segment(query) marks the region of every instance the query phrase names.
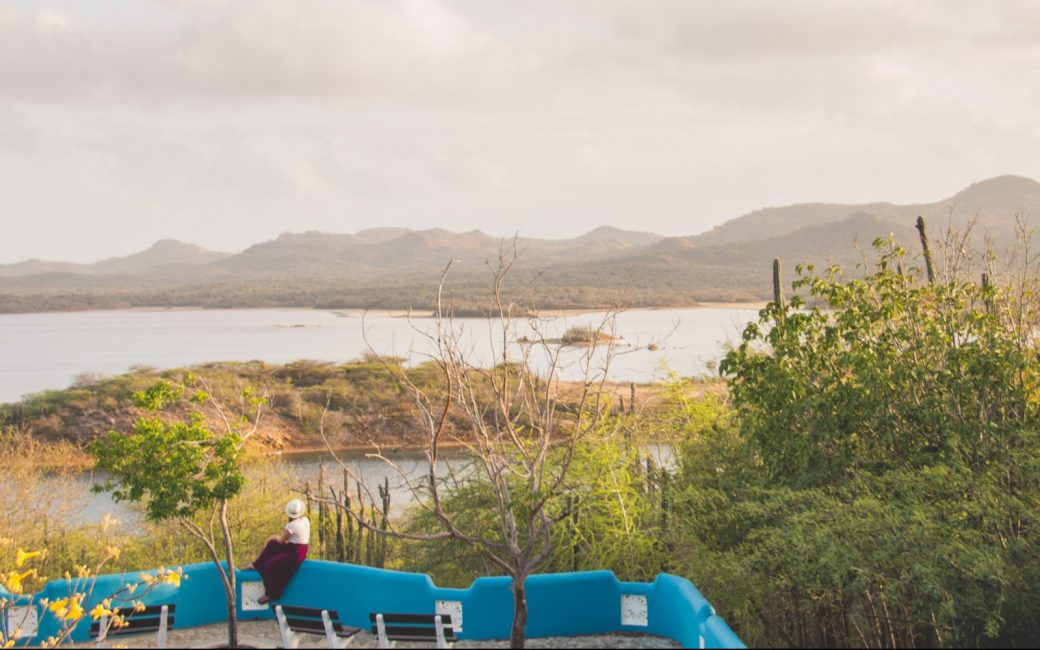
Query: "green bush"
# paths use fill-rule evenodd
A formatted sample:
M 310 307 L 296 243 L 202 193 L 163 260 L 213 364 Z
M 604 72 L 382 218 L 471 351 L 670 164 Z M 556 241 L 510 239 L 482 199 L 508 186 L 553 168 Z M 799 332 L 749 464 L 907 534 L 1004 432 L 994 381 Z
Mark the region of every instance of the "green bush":
M 1034 646 L 1040 638 L 1031 621 L 1040 610 L 1038 528 L 1040 521 L 1040 440 L 1037 416 L 1037 350 L 1030 332 L 1001 307 L 1029 300 L 1030 287 L 977 285 L 961 277 L 927 283 L 918 269 L 902 269 L 902 249 L 878 241 L 877 268 L 860 280 L 845 280 L 836 268 L 821 276 L 802 268 L 795 286 L 826 307 L 807 308 L 797 297 L 789 306 L 770 304 L 720 365 L 728 380 L 735 417 L 676 417 L 683 430 L 673 532 L 679 570 L 694 579 L 749 645 L 893 647 Z

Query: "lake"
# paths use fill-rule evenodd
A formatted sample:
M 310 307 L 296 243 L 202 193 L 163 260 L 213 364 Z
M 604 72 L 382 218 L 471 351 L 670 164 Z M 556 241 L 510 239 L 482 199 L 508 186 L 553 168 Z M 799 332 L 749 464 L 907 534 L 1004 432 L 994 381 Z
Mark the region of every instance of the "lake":
M 68 387 L 80 374 L 120 375 L 134 366 L 170 368 L 216 361 L 261 361 L 282 363 L 303 359 L 342 362 L 358 358 L 368 350 L 405 357 L 414 363 L 428 359 L 433 347 L 423 334 L 433 330 L 434 319 L 397 317 L 384 314 L 362 318 L 360 313 L 293 309 L 258 309 L 254 310 L 191 310 L 113 311 L 0 315 L 0 403 L 16 401 L 28 393 Z M 609 380 L 647 382 L 664 378 L 666 366 L 682 375 L 702 375 L 721 358 L 725 343 L 738 340 L 743 326 L 758 315 L 755 309 L 701 308 L 687 309 L 631 310 L 617 315 L 614 331 L 632 347 L 620 347 L 609 368 Z M 456 321 L 465 345 L 477 363 L 490 363 L 494 356 L 487 329 L 496 322 L 473 317 Z M 540 320 L 539 327 L 550 336 L 557 336 L 573 326 L 599 325 L 605 314 L 592 312 Z M 561 378 L 580 378 L 585 350 L 570 348 L 562 355 Z M 521 323 L 521 335 L 532 333 L 526 323 Z M 546 362 L 537 357 L 532 359 L 535 366 Z M 645 349 L 649 343 L 656 343 L 656 350 Z M 602 364 L 602 354 L 591 361 Z
M 433 348 L 424 335 L 434 328 L 434 319 L 396 317 L 384 314 L 362 318 L 359 312 L 273 309 L 269 310 L 193 310 L 119 311 L 0 315 L 0 402 L 15 401 L 27 393 L 68 387 L 81 373 L 120 374 L 137 365 L 168 368 L 211 362 L 260 360 L 277 363 L 308 359 L 342 362 L 360 357 L 367 350 L 406 357 L 413 363 L 426 360 Z M 753 309 L 630 310 L 617 315 L 614 333 L 628 343 L 612 361 L 607 375 L 610 380 L 644 382 L 663 379 L 668 367 L 682 375 L 701 375 L 720 359 L 726 343 L 737 340 L 744 325 L 758 313 Z M 89 494 L 89 486 L 98 478 L 88 473 L 77 477 L 78 490 L 86 502 L 80 513 L 83 522 L 98 521 L 106 511 L 122 521 L 134 522 L 138 512 L 111 501 L 108 495 Z M 412 501 L 396 472 L 380 461 L 355 453 L 348 456 L 351 466 L 371 486 L 391 478 L 394 510 Z M 496 322 L 475 318 L 457 320 L 464 346 L 478 363 L 490 363 L 493 355 L 487 329 Z M 339 485 L 341 475 L 325 454 L 285 456 L 277 460 L 280 468 L 302 480 L 316 484 L 319 463 L 326 463 L 330 479 Z M 605 316 L 600 311 L 540 320 L 537 326 L 549 336 L 558 336 L 572 326 L 598 326 Z M 560 375 L 566 379 L 580 378 L 587 351 L 577 347 L 564 352 Z M 422 456 L 404 454 L 397 459 L 412 478 L 423 472 Z M 525 322 L 518 335 L 534 334 Z M 654 449 L 655 456 L 669 458 L 667 450 Z M 594 367 L 605 359 L 600 354 L 591 360 Z M 535 357 L 532 363 L 544 365 L 546 359 Z M 653 341 L 657 350 L 645 349 Z
M 415 496 L 408 487 L 408 481 L 421 484 L 428 472 L 428 462 L 422 452 L 406 451 L 385 454 L 394 466 L 381 459 L 367 458 L 364 452 L 353 451 L 336 455 L 350 471 L 351 497 L 356 499 L 355 481 L 359 478 L 378 500 L 377 486 L 388 480 L 391 496 L 391 515 L 398 515 L 415 502 Z M 339 492 L 343 484 L 343 471 L 329 453 L 307 453 L 271 457 L 274 462 L 267 474 L 270 480 L 281 484 L 285 482 L 298 487 L 308 484 L 316 490 L 322 465 L 326 482 Z M 135 525 L 143 516 L 139 508 L 131 504 L 115 503 L 107 493 L 96 494 L 91 492 L 91 486 L 104 480 L 103 473 L 85 472 L 75 477 L 80 506 L 73 511 L 77 523 L 98 524 L 107 513 L 124 524 Z M 671 446 L 664 444 L 651 444 L 642 452 L 658 466 L 673 467 L 675 463 L 674 451 Z M 459 452 L 446 452 L 439 466 L 438 476 L 446 476 L 449 470 L 461 476 L 466 472 L 467 462 Z M 256 475 L 249 480 L 258 480 Z

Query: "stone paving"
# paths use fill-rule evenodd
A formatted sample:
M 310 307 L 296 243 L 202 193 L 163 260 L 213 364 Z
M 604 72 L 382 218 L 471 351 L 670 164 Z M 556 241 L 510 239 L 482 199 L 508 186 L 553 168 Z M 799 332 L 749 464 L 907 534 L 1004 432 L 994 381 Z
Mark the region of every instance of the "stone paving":
M 649 635 L 631 634 L 607 634 L 566 637 L 528 638 L 527 648 L 663 648 L 680 648 L 679 644 L 669 639 Z M 213 648 L 226 646 L 226 624 L 216 624 L 186 629 L 171 629 L 168 634 L 168 648 Z M 281 647 L 276 621 L 271 620 L 263 621 L 245 621 L 239 623 L 239 642 L 242 647 L 269 648 Z M 110 647 L 154 648 L 156 639 L 154 634 L 112 637 Z M 508 641 L 459 641 L 453 646 L 460 649 L 471 648 L 509 648 Z M 378 648 L 377 638 L 363 630 L 355 636 L 348 648 Z M 300 648 L 318 648 L 327 647 L 323 635 L 304 635 Z M 420 648 L 435 647 L 434 644 L 422 644 L 397 642 L 396 648 Z M 86 648 L 94 647 L 93 643 L 74 646 Z

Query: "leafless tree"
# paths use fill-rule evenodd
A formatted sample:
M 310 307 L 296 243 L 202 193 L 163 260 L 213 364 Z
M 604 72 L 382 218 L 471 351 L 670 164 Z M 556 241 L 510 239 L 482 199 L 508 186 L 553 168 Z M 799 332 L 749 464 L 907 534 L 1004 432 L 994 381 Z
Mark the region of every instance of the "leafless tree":
M 424 451 L 428 463 L 423 478 L 415 480 L 378 449 L 368 457 L 381 459 L 394 467 L 418 505 L 437 521 L 440 530 L 426 535 L 399 530 L 391 525 L 384 529 L 350 511 L 349 515 L 370 533 L 417 541 L 456 540 L 478 551 L 511 578 L 514 610 L 510 639 L 511 647 L 524 647 L 528 607 L 525 580 L 551 555 L 554 524 L 569 513 L 561 511 L 561 498 L 575 453 L 597 428 L 612 401 L 605 394 L 605 381 L 620 340 L 614 336 L 616 310 L 608 310 L 595 327 L 582 330 L 584 339 L 578 347 L 554 330 L 554 319 L 542 319 L 504 299 L 505 280 L 517 259 L 516 246 L 503 245 L 497 259 L 489 263 L 491 278 L 486 324 L 493 360 L 481 359 L 472 343 L 472 329 L 463 328 L 444 299 L 444 289 L 452 264 L 441 275 L 432 327 L 413 326 L 434 351 L 429 355 L 440 376 L 437 389 L 420 388 L 401 365 L 383 364 L 412 395 L 425 440 Z M 490 494 L 494 504 L 493 526 L 482 529 L 452 514 L 444 505 L 460 487 L 478 482 Z M 468 457 L 474 469 L 462 476 L 444 472 L 443 448 L 449 443 Z M 341 467 L 357 481 L 348 465 L 338 460 L 322 426 L 327 447 Z M 563 369 L 572 369 L 580 378 L 566 382 L 560 380 Z

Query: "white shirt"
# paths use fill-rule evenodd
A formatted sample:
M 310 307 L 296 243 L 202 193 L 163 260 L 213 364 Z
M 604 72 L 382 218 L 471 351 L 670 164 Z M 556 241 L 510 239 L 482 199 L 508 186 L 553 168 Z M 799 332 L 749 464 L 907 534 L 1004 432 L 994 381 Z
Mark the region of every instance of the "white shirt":
M 310 530 L 310 523 L 308 517 L 304 516 L 292 520 L 285 526 L 285 530 L 288 534 L 287 542 L 295 544 L 309 544 Z

